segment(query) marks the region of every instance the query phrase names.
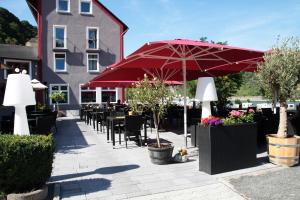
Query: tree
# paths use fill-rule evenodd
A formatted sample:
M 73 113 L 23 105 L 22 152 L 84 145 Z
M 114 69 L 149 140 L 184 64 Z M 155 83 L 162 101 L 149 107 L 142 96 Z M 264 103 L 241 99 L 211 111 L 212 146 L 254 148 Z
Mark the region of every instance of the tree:
M 130 94 L 133 102 L 141 103 L 144 109 L 150 109 L 153 113 L 154 122 L 156 130 L 157 147 L 161 148 L 160 142 L 160 138 L 158 130 L 159 125 L 162 118 L 166 110 L 167 104 L 168 99 L 170 95 L 170 92 L 166 85 L 163 82 L 163 81 L 156 78 L 155 77 L 151 80 L 145 75 L 143 80 L 142 80 L 135 84 L 135 87 L 131 89 Z
M 299 86 L 300 80 L 300 43 L 299 38 L 290 37 L 282 40 L 278 40 L 276 45 L 268 52 L 264 56 L 264 62 L 259 64 L 257 76 L 265 91 L 267 96 L 272 98 L 274 102 L 280 101 L 280 119 L 278 131 L 277 136 L 281 138 L 287 137 L 287 100 L 293 96 Z
M 57 111 L 59 111 L 59 107 L 58 104 L 60 101 L 64 101 L 65 100 L 65 96 L 64 93 L 60 92 L 52 92 L 50 95 L 50 97 L 53 102 L 54 103 L 55 103 Z
M 31 25 L 28 21 L 21 21 L 14 15 L 7 10 L 3 8 L 0 7 L 0 43 L 10 44 L 25 45 L 26 42 L 37 35 L 37 29 L 36 27 Z

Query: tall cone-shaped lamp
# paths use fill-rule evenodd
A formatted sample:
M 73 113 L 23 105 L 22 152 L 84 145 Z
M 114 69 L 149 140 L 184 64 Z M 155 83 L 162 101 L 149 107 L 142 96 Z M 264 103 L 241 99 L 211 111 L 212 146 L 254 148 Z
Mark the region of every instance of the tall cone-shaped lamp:
M 213 101 L 217 101 L 218 99 L 215 86 L 214 79 L 211 77 L 200 77 L 202 78 L 198 78 L 196 94 L 195 98 L 201 101 L 202 103 L 202 113 L 201 118 L 205 118 L 210 116 L 211 114 L 211 109 L 210 102 Z
M 34 92 L 32 87 L 31 84 L 29 75 L 25 74 L 11 74 L 9 75 L 8 75 L 5 93 L 3 104 L 5 106 L 13 106 L 15 107 L 14 130 L 14 134 L 17 135 L 30 135 L 26 111 L 26 106 L 29 105 L 35 105 L 36 103 Z

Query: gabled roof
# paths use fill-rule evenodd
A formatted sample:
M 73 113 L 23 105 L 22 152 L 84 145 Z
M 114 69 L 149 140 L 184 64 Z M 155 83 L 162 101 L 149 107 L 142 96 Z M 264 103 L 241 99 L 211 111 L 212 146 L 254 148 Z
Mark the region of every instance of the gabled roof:
M 99 4 L 97 5 L 105 11 L 103 12 L 105 12 L 115 20 L 122 25 L 123 31 L 123 33 L 127 31 L 128 30 L 128 26 L 123 22 L 116 16 L 98 0 L 93 0 L 94 3 Z M 34 16 L 36 21 L 37 21 L 38 4 L 38 1 L 40 0 L 26 0 L 27 3 L 31 11 Z
M 28 60 L 38 60 L 37 48 L 25 46 L 18 45 L 0 44 L 0 57 L 5 58 L 17 59 Z

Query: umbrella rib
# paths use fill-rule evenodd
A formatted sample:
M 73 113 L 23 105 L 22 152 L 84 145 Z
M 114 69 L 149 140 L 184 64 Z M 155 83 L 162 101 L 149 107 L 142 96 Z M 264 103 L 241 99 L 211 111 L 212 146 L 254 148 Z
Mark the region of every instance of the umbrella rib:
M 163 69 L 167 64 L 170 64 L 168 63 L 170 60 L 170 58 L 166 60 L 164 64 L 163 64 L 161 68 Z M 171 57 L 176 53 L 178 53 L 174 50 L 170 57 Z
M 216 66 L 210 68 L 205 70 L 206 71 L 213 70 L 211 69 L 216 69 L 221 67 L 225 67 L 229 65 L 229 64 L 233 64 L 244 63 L 245 62 L 258 60 L 262 57 L 256 57 L 254 58 L 248 59 L 239 61 L 233 62 L 227 64 Z
M 190 55 L 195 59 L 195 60 L 198 67 L 201 71 L 202 73 L 203 69 L 202 68 L 194 57 L 193 54 Z M 192 53 L 191 50 L 190 49 L 188 50 Z
M 180 44 L 177 48 L 176 50 L 173 45 L 168 44 L 169 49 L 173 51 L 175 53 L 181 58 L 182 56 L 182 52 L 181 54 L 178 50 L 181 46 Z M 182 50 L 182 49 L 181 48 L 181 50 Z
M 204 53 L 203 52 L 213 49 L 213 47 L 209 47 L 208 49 L 204 49 L 199 46 L 195 46 L 195 48 L 200 49 L 200 52 L 198 52 L 193 55 L 195 58 L 199 56 L 204 56 L 200 54 Z M 203 54 L 206 55 L 208 54 Z
M 138 56 L 151 55 L 151 54 L 166 48 L 168 46 L 166 45 L 162 45 L 164 46 L 160 46 L 152 49 L 147 50 L 137 54 L 133 54 L 129 55 L 126 59 L 128 59 L 132 57 Z

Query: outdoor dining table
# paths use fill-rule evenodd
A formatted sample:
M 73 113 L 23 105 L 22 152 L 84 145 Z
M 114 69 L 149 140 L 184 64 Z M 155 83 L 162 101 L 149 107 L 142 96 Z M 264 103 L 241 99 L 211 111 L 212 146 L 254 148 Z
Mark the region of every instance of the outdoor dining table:
M 110 137 L 109 138 L 110 133 L 109 129 L 111 129 L 111 139 L 113 143 L 113 148 L 115 145 L 115 129 L 114 131 L 115 124 L 118 124 L 119 126 L 119 132 L 120 130 L 120 124 L 125 122 L 125 116 L 108 116 L 107 119 L 107 141 L 109 141 Z M 147 132 L 146 119 L 144 118 L 145 119 L 144 124 L 144 136 L 143 145 L 146 145 L 147 141 Z M 121 144 L 121 140 L 120 135 L 119 133 L 119 144 Z

